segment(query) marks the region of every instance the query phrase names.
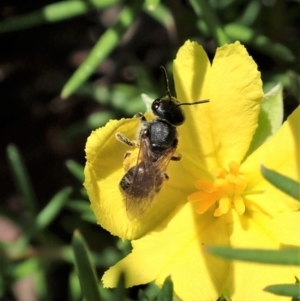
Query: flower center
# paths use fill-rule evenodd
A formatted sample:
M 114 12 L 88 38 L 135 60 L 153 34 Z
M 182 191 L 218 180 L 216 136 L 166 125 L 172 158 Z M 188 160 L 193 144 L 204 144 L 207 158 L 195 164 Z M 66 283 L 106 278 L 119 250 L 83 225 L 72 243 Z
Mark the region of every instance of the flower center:
M 198 191 L 188 196 L 188 200 L 193 203 L 195 203 L 195 209 L 197 213 L 201 214 L 207 211 L 212 206 L 216 203 L 217 207 L 214 212 L 214 216 L 218 217 L 227 213 L 232 206 L 240 216 L 245 212 L 245 205 L 243 195 L 243 193 L 246 187 L 247 183 L 244 177 L 239 174 L 239 164 L 233 161 L 228 164 L 229 168 L 228 172 L 227 170 L 218 167 L 213 169 L 211 173 L 214 179 L 213 181 L 201 180 L 196 181 L 195 185 Z

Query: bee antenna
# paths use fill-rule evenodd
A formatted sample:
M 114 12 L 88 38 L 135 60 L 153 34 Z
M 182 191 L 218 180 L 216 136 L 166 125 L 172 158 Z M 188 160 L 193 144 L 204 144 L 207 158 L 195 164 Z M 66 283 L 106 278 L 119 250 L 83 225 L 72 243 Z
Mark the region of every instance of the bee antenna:
M 205 103 L 209 102 L 209 99 L 205 99 L 205 100 L 196 101 L 191 103 L 181 103 L 177 104 L 177 106 L 188 105 L 192 105 Z
M 162 70 L 165 82 L 166 87 L 166 91 L 171 101 L 172 97 L 169 87 L 169 83 L 166 70 L 163 66 L 160 66 L 161 71 Z

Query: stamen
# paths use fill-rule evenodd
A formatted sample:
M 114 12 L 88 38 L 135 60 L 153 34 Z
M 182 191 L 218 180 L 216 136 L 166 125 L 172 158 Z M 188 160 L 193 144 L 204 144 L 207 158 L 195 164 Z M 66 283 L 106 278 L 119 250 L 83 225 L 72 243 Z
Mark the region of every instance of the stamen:
M 199 180 L 194 184 L 199 191 L 198 191 L 188 196 L 188 200 L 193 203 L 194 203 L 195 209 L 198 214 L 202 214 L 208 210 L 211 206 L 215 206 L 214 216 L 217 217 L 227 214 L 233 208 L 240 215 L 245 214 L 246 208 L 244 196 L 251 194 L 259 194 L 264 192 L 262 191 L 245 191 L 247 184 L 247 180 L 239 172 L 240 164 L 232 160 L 228 165 L 228 171 L 219 167 L 214 168 L 211 172 L 212 176 L 216 179 L 214 181 L 204 180 Z

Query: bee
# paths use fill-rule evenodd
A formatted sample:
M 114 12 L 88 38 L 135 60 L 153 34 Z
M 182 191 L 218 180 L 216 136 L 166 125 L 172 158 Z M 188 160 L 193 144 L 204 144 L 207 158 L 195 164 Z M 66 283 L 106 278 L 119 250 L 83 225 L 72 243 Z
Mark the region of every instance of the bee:
M 181 107 L 183 105 L 194 105 L 208 102 L 210 100 L 203 100 L 190 103 L 180 103 L 176 98 L 172 96 L 169 87 L 167 74 L 165 68 L 161 66 L 164 77 L 166 87 L 167 95 L 163 97 L 155 99 L 151 106 L 152 112 L 156 118 L 151 121 L 147 121 L 146 117 L 142 113 L 138 113 L 136 117 L 140 118 L 141 127 L 136 141 L 131 141 L 122 133 L 116 133 L 116 138 L 121 142 L 131 147 L 138 147 L 139 149 L 136 164 L 127 170 L 125 174 L 120 181 L 119 188 L 125 199 L 126 210 L 129 220 L 133 220 L 141 216 L 150 209 L 155 197 L 160 191 L 163 185 L 164 181 L 169 179 L 166 171 L 170 161 L 179 161 L 182 156 L 175 153 L 178 143 L 178 136 L 176 127 L 182 125 L 185 120 L 184 112 Z M 131 152 L 126 152 L 124 160 L 130 156 Z

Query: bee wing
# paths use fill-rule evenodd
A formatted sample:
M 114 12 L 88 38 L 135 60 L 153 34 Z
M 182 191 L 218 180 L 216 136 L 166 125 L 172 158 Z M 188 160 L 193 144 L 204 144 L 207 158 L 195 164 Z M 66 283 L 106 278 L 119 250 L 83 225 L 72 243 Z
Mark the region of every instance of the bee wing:
M 150 148 L 150 143 L 148 138 L 144 139 L 140 139 L 140 145 L 139 152 L 136 165 L 134 169 L 133 168 L 132 182 L 130 186 L 127 191 L 126 200 L 126 207 L 128 218 L 132 220 L 138 217 L 150 207 L 152 201 L 155 196 L 156 192 L 156 176 L 154 164 L 155 164 L 152 159 Z
M 166 177 L 165 171 L 175 151 L 175 148 L 170 148 L 160 157 L 155 162 L 154 160 L 149 147 L 149 139 L 141 139 L 140 144 L 140 148 L 136 166 L 133 174 L 132 183 L 128 191 L 126 199 L 126 207 L 128 218 L 132 220 L 138 217 L 150 208 L 153 200 L 156 195 L 160 190 Z
M 159 158 L 154 164 L 155 164 L 155 169 L 158 173 L 158 171 L 166 177 L 165 173 L 167 169 L 168 165 L 174 154 L 176 149 L 175 147 L 171 147 L 173 148 L 169 148 L 164 155 Z

